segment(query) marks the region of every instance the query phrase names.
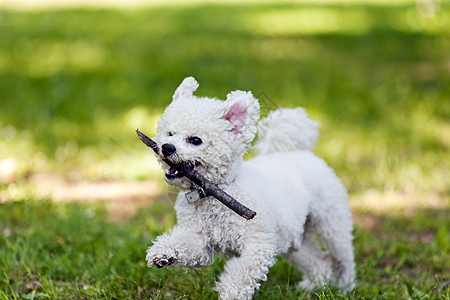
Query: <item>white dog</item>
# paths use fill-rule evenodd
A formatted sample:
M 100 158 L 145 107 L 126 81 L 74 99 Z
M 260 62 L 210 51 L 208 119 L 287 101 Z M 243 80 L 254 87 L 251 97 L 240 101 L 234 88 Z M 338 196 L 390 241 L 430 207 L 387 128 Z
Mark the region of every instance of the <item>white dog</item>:
M 303 271 L 304 277 L 299 286 L 309 290 L 330 283 L 344 292 L 352 290 L 355 283 L 354 257 L 352 241 L 352 221 L 345 188 L 332 170 L 326 163 L 311 152 L 318 138 L 317 123 L 309 118 L 303 108 L 275 110 L 257 124 L 259 117 L 259 103 L 250 92 L 236 91 L 228 94 L 226 101 L 210 98 L 198 98 L 192 94 L 199 86 L 193 77 L 184 80 L 174 94 L 172 103 L 167 107 L 157 127 L 158 134 L 154 139 L 160 147 L 160 160 L 168 183 L 178 187 L 180 191 L 175 206 L 178 224 L 167 234 L 159 235 L 147 252 L 148 266 L 161 268 L 167 266 L 187 268 L 208 266 L 212 263 L 215 252 L 224 253 L 229 258 L 216 286 L 220 299 L 251 299 L 262 280 L 266 280 L 269 268 L 275 263 L 277 255 L 282 255 L 290 263 Z M 254 219 L 246 220 L 212 197 L 207 197 L 190 204 L 186 201 L 186 194 L 194 186 L 186 177 L 163 162 L 162 158 L 175 162 L 188 162 L 201 174 L 218 185 L 237 200 L 258 213 Z M 259 141 L 256 145 L 257 156 L 244 162 L 242 157 L 257 132 L 257 126 L 259 131 Z

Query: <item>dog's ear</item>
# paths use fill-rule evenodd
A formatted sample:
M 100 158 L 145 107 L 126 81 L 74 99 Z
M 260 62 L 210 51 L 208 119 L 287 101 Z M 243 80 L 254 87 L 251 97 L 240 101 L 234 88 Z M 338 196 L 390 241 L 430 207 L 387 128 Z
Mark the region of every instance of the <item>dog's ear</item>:
M 195 92 L 199 86 L 198 82 L 192 77 L 186 77 L 180 85 L 176 90 L 173 96 L 173 101 L 175 101 L 181 98 L 189 97 L 193 96 L 193 92 Z
M 224 119 L 231 123 L 232 126 L 231 131 L 237 135 L 243 137 L 245 142 L 249 143 L 253 140 L 256 134 L 256 122 L 259 118 L 259 105 L 258 100 L 254 98 L 251 92 L 237 91 L 227 94 L 226 109 L 222 117 Z

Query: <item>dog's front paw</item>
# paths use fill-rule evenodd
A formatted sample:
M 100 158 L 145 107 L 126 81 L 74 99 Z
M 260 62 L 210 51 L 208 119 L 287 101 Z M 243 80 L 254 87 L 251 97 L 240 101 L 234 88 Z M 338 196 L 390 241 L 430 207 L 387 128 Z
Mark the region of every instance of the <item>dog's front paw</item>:
M 168 256 L 164 255 L 161 257 L 155 257 L 152 262 L 152 264 L 154 267 L 161 268 L 171 265 L 175 260 L 175 258 L 171 257 L 166 257 Z
M 170 250 L 168 251 L 163 251 L 153 252 L 151 247 L 147 252 L 146 261 L 147 259 L 147 264 L 150 268 L 151 267 L 161 268 L 169 266 L 173 264 L 177 261 L 177 257 L 178 255 L 177 251 Z

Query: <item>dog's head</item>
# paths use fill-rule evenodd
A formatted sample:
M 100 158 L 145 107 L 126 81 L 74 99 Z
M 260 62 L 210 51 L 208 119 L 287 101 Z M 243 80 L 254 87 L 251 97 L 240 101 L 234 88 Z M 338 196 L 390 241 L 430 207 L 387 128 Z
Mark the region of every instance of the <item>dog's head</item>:
M 154 139 L 160 148 L 159 154 L 161 158 L 167 159 L 175 163 L 182 163 L 196 170 L 207 178 L 218 184 L 224 183 L 233 179 L 239 167 L 246 149 L 256 135 L 256 122 L 259 117 L 259 102 L 252 96 L 251 92 L 235 91 L 228 94 L 226 101 L 210 98 L 198 98 L 192 94 L 198 88 L 198 84 L 193 77 L 188 77 L 181 84 L 174 93 L 172 103 L 167 107 L 158 124 L 157 130 L 158 134 Z M 165 178 L 168 183 L 183 189 L 189 189 L 192 183 L 181 174 L 170 167 L 165 163 L 161 161 L 165 174 Z

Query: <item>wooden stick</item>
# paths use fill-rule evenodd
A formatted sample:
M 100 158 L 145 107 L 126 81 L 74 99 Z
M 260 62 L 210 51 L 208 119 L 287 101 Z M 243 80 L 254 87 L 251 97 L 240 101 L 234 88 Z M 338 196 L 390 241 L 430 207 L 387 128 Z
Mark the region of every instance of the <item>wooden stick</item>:
M 213 182 L 209 180 L 199 173 L 192 168 L 188 168 L 184 163 L 176 164 L 164 158 L 160 158 L 171 167 L 178 171 L 183 173 L 185 177 L 186 177 L 204 190 L 207 196 L 213 196 L 222 203 L 236 213 L 248 220 L 249 220 L 255 217 L 256 214 L 257 213 L 245 206 L 221 189 L 218 185 Z M 139 138 L 143 143 L 149 147 L 159 156 L 159 148 L 156 142 L 155 142 L 148 137 L 137 129 L 136 132 Z

